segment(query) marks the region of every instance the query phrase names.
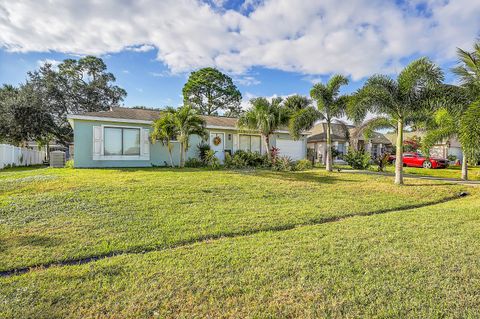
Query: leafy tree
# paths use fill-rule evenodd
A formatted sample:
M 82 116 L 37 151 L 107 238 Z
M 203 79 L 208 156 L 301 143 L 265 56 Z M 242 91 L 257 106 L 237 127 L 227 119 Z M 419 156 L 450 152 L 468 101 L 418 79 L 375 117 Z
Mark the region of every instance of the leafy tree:
M 115 80 L 114 74 L 108 72 L 105 63 L 99 58 L 92 56 L 88 56 L 77 60 L 71 59 L 67 59 L 60 63 L 57 70 L 53 68 L 50 64 L 43 65 L 40 69 L 33 72 L 29 72 L 26 84 L 31 90 L 31 96 L 35 95 L 34 99 L 42 103 L 42 109 L 46 110 L 52 117 L 54 124 L 53 135 L 60 143 L 67 144 L 73 140 L 73 133 L 71 128 L 67 121 L 67 114 L 107 110 L 111 107 L 119 104 L 126 95 L 126 91 L 112 84 Z
M 317 107 L 321 118 L 325 119 L 327 126 L 326 139 L 327 137 L 327 146 L 326 169 L 328 171 L 332 171 L 333 167 L 332 145 L 331 132 L 331 125 L 334 119 L 344 115 L 347 104 L 348 96 L 344 95 L 340 95 L 340 89 L 342 85 L 347 85 L 349 81 L 346 77 L 337 74 L 331 77 L 329 81 L 326 84 L 318 83 L 314 85 L 310 92 L 311 97 L 317 102 Z
M 238 127 L 251 130 L 259 131 L 262 136 L 267 152 L 267 156 L 271 158 L 270 149 L 270 138 L 272 134 L 282 126 L 288 125 L 291 115 L 291 111 L 282 104 L 282 98 L 277 97 L 272 99 L 271 101 L 263 97 L 250 99 L 251 108 L 241 115 L 238 122 Z
M 234 84 L 231 78 L 214 68 L 205 68 L 192 72 L 188 80 L 183 89 L 184 104 L 189 104 L 199 111 L 200 114 L 207 115 L 218 115 L 218 111 L 225 111 L 227 116 L 238 116 L 241 112 L 241 107 L 240 105 L 242 97 L 240 92 Z
M 358 121 L 364 119 L 368 111 L 382 115 L 378 119 L 378 123 L 389 124 L 396 122 L 397 130 L 395 181 L 396 184 L 403 184 L 403 133 L 404 129 L 407 125 L 416 121 L 425 114 L 424 110 L 428 107 L 428 102 L 443 79 L 443 74 L 440 68 L 426 58 L 421 58 L 412 62 L 401 71 L 396 80 L 384 75 L 375 75 L 368 79 L 363 87 L 357 91 L 349 102 L 349 116 Z
M 198 114 L 198 112 L 189 105 L 185 105 L 173 112 L 174 116 L 175 126 L 178 132 L 177 139 L 180 143 L 181 150 L 180 157 L 180 167 L 184 167 L 185 163 L 186 152 L 189 148 L 189 140 L 191 135 L 198 135 L 203 138 L 206 138 L 207 134 L 205 127 L 205 122 L 203 118 Z
M 176 139 L 179 134 L 179 129 L 176 124 L 176 110 L 170 107 L 163 112 L 161 114 L 160 118 L 154 121 L 153 126 L 153 132 L 151 135 L 152 142 L 159 140 L 163 145 L 167 147 L 169 155 L 170 163 L 171 167 L 174 167 L 172 152 L 174 146 L 172 141 Z

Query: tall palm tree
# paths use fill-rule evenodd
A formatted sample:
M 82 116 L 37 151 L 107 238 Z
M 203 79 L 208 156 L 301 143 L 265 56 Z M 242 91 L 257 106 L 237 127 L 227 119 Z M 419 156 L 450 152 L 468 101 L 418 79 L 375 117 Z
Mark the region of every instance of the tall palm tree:
M 251 130 L 259 131 L 262 136 L 267 152 L 267 156 L 271 158 L 270 149 L 270 136 L 280 127 L 288 125 L 291 113 L 289 109 L 282 105 L 283 98 L 274 98 L 270 101 L 263 97 L 250 99 L 251 108 L 241 115 L 238 122 L 238 127 Z
M 325 119 L 327 126 L 327 130 L 326 134 L 327 144 L 326 171 L 332 171 L 333 167 L 332 149 L 331 130 L 331 125 L 334 119 L 344 115 L 348 100 L 348 96 L 344 95 L 340 95 L 340 89 L 343 85 L 347 85 L 349 81 L 345 76 L 336 74 L 332 76 L 326 84 L 320 83 L 315 84 L 311 90 L 310 95 L 317 103 L 317 108 L 321 118 Z
M 197 135 L 205 139 L 207 135 L 205 127 L 206 124 L 204 120 L 197 112 L 197 111 L 187 104 L 179 108 L 174 114 L 175 126 L 178 131 L 177 139 L 180 143 L 181 150 L 180 155 L 180 167 L 184 167 L 185 162 L 186 152 L 189 148 L 189 140 L 191 135 Z
M 152 143 L 157 140 L 161 142 L 165 147 L 166 145 L 169 155 L 170 163 L 171 167 L 174 167 L 173 158 L 172 153 L 174 145 L 172 141 L 176 139 L 179 134 L 179 130 L 176 124 L 176 118 L 175 120 L 176 113 L 176 109 L 169 107 L 162 113 L 160 118 L 154 121 L 153 126 L 153 131 L 151 137 Z
M 369 111 L 382 115 L 378 122 L 390 123 L 394 121 L 397 127 L 396 131 L 397 135 L 396 150 L 395 173 L 395 184 L 403 184 L 403 132 L 405 127 L 424 115 L 424 109 L 426 109 L 431 95 L 443 80 L 443 74 L 442 70 L 427 58 L 421 58 L 412 62 L 401 71 L 396 80 L 384 75 L 375 75 L 368 79 L 362 88 L 357 91 L 349 102 L 349 115 L 357 121 L 364 119 Z

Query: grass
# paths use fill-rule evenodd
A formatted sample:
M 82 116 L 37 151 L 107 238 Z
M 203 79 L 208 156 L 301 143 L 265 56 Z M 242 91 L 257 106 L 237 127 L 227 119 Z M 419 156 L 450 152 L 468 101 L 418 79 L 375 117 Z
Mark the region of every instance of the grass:
M 0 178 L 0 271 L 86 257 L 110 254 L 115 252 L 148 250 L 168 247 L 211 237 L 228 236 L 263 230 L 287 228 L 300 224 L 314 223 L 342 216 L 402 208 L 406 206 L 434 202 L 450 196 L 452 187 L 436 184 L 434 193 L 430 183 L 414 182 L 408 187 L 400 188 L 393 186 L 390 178 L 361 176 L 345 174 L 327 174 L 323 171 L 288 173 L 276 173 L 268 171 L 252 171 L 240 172 L 197 170 L 143 169 L 97 170 L 44 169 L 40 170 L 3 173 Z
M 352 317 L 477 317 L 480 306 L 480 249 L 480 188 L 410 180 L 405 188 L 393 186 L 391 177 L 319 172 L 274 173 L 267 171 L 233 172 L 224 171 L 151 169 L 97 170 L 40 169 L 33 171 L 0 173 L 0 262 L 2 270 L 127 249 L 167 248 L 178 243 L 203 239 L 213 235 L 240 235 L 233 238 L 220 238 L 142 254 L 126 254 L 76 266 L 59 266 L 35 270 L 23 275 L 0 278 L 0 317 L 10 318 L 99 317 Z M 428 203 L 441 200 L 461 190 L 468 190 L 472 196 L 432 206 L 365 217 L 357 217 L 316 225 L 309 225 L 329 218 L 385 210 L 399 210 L 413 204 Z M 282 231 L 273 231 L 289 225 L 305 225 Z
M 444 178 L 459 179 L 461 178 L 461 167 L 455 166 L 451 166 L 443 169 L 428 169 L 412 167 L 405 167 L 404 170 L 405 174 L 417 175 L 422 176 L 427 176 Z M 469 167 L 469 180 L 475 180 L 480 181 L 480 167 Z M 388 172 L 394 173 L 394 168 L 391 164 L 386 170 Z

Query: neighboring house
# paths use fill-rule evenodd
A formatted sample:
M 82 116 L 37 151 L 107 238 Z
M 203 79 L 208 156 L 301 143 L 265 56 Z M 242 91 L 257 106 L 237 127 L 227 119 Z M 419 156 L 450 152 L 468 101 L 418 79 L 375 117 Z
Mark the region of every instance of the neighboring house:
M 327 149 L 326 139 L 327 125 L 326 123 L 317 123 L 311 130 L 307 140 L 307 144 L 310 154 L 312 154 L 316 162 L 324 163 L 325 165 Z M 392 143 L 382 134 L 374 131 L 372 138 L 365 140 L 363 134 L 358 137 L 357 146 L 358 149 L 364 149 L 371 154 L 372 158 L 375 158 L 391 149 Z M 339 158 L 344 154 L 346 154 L 352 142 L 350 138 L 355 127 L 351 125 L 347 126 L 340 124 L 332 123 L 332 130 L 331 135 L 332 141 L 332 145 L 340 155 Z
M 161 116 L 161 111 L 115 107 L 108 111 L 68 115 L 68 119 L 74 131 L 74 141 L 75 145 L 74 162 L 75 167 L 137 167 L 164 166 L 169 164 L 168 149 L 158 141 L 152 144 L 150 140 L 150 134 L 152 130 L 152 122 Z M 244 131 L 237 128 L 237 119 L 233 118 L 217 116 L 203 116 L 208 134 L 207 142 L 215 152 L 217 156 L 222 162 L 226 152 L 233 153 L 238 150 L 247 150 L 259 152 L 263 154 L 267 151 L 265 145 L 258 132 Z M 306 134 L 303 134 L 299 140 L 294 140 L 286 130 L 279 130 L 272 135 L 270 141 L 270 147 L 275 147 L 279 149 L 280 155 L 286 155 L 295 160 L 306 158 Z M 187 152 L 186 158 L 198 158 L 197 145 L 202 141 L 199 136 L 195 135 L 190 138 L 190 147 Z M 180 143 L 174 142 L 174 148 L 173 153 L 174 161 L 178 166 L 180 155 Z
M 430 152 L 430 156 L 434 157 L 443 158 L 447 158 L 452 155 L 456 157 L 456 159 L 462 161 L 463 157 L 462 148 L 460 143 L 456 137 L 452 137 L 441 142 L 437 143 L 431 148 Z M 420 138 L 420 142 L 425 136 L 427 133 L 419 131 L 412 132 L 404 132 L 404 140 L 408 140 L 416 137 Z M 391 141 L 393 145 L 396 145 L 396 133 L 386 133 L 387 138 Z

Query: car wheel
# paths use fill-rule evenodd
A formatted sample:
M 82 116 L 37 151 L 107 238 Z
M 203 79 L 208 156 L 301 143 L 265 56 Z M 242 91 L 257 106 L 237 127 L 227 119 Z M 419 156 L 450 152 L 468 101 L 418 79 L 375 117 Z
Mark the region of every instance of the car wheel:
M 432 168 L 432 163 L 429 161 L 424 161 L 422 166 L 424 167 L 422 168 L 426 168 L 428 169 Z

